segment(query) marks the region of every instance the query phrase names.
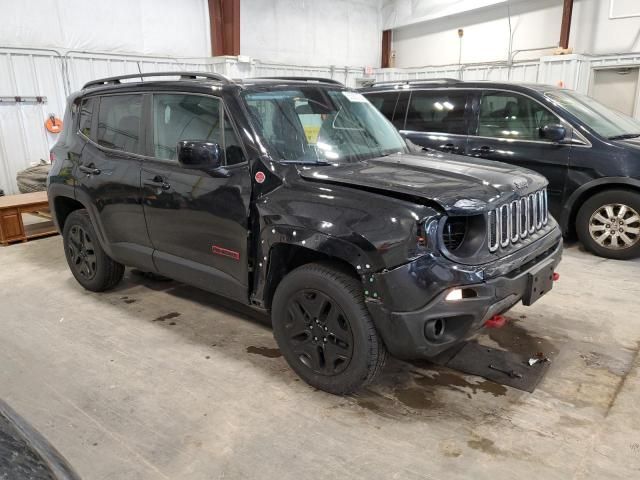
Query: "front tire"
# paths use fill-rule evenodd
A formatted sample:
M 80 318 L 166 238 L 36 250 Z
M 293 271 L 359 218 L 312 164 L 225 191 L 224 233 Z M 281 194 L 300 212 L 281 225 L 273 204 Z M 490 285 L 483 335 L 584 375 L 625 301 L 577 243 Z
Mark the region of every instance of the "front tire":
M 281 281 L 275 293 L 272 308 L 272 320 L 274 336 L 284 357 L 293 370 L 305 381 L 312 386 L 333 394 L 345 394 L 350 393 L 373 381 L 383 368 L 387 355 L 386 349 L 376 330 L 365 304 L 361 285 L 358 279 L 330 264 L 320 263 L 305 265 L 294 270 Z
M 624 190 L 609 190 L 594 195 L 585 202 L 579 211 L 576 220 L 576 229 L 579 238 L 586 248 L 597 255 L 607 258 L 625 260 L 640 256 L 640 194 Z
M 66 258 L 71 271 L 76 279 L 85 289 L 96 292 L 104 291 L 112 288 L 122 280 L 125 267 L 108 256 L 101 247 L 87 211 L 82 209 L 72 212 L 66 219 L 63 230 L 63 239 Z

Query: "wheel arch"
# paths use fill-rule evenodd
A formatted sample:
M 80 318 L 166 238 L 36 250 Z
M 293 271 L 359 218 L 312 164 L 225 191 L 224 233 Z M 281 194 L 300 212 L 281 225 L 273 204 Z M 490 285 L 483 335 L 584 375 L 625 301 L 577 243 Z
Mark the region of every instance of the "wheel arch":
M 627 177 L 608 177 L 591 181 L 574 191 L 563 208 L 562 215 L 560 222 L 561 228 L 564 235 L 576 236 L 576 231 L 575 222 L 579 209 L 589 197 L 607 190 L 617 189 L 631 191 L 640 194 L 640 180 Z
M 75 199 L 67 196 L 57 196 L 53 198 L 54 212 L 54 219 L 61 233 L 64 229 L 64 225 L 69 215 L 74 211 L 87 208 L 82 203 Z
M 264 271 L 263 278 L 254 296 L 266 309 L 270 309 L 274 294 L 279 284 L 288 273 L 301 266 L 311 263 L 325 263 L 361 281 L 360 275 L 366 264 L 364 260 L 364 252 L 359 251 L 358 247 L 348 242 L 317 233 L 307 238 L 304 243 L 310 246 L 284 241 L 275 242 L 269 245 L 266 257 L 266 265 L 261 261 L 258 266 Z

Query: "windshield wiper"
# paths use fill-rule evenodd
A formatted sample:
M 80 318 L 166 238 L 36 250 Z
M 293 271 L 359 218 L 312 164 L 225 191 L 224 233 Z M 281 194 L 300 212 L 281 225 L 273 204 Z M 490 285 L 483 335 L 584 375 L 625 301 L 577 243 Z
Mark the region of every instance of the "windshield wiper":
M 299 164 L 303 165 L 322 166 L 326 166 L 331 165 L 333 164 L 325 161 L 318 160 L 318 161 L 293 160 L 278 160 L 278 163 L 289 164 Z
M 640 137 L 640 133 L 632 133 L 630 134 L 624 134 L 608 137 L 609 140 L 616 140 L 629 139 L 633 138 Z

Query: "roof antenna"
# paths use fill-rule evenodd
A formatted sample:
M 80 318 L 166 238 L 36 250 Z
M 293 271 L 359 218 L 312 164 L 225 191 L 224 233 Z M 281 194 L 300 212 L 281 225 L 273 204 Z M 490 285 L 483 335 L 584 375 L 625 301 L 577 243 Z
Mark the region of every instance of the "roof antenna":
M 140 74 L 141 82 L 144 82 L 143 78 L 142 69 L 141 71 L 140 61 L 137 61 L 136 63 Z

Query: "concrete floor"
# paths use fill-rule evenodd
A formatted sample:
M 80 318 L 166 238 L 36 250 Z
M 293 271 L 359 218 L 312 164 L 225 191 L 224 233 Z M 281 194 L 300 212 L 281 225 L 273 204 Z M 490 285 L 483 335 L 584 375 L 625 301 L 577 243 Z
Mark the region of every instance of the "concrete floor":
M 562 277 L 553 292 L 531 308 L 518 307 L 509 314 L 511 325 L 482 338 L 483 343 L 529 354 L 542 350 L 555 357 L 547 374 L 533 395 L 423 362 L 390 362 L 379 383 L 356 396 L 338 397 L 314 390 L 295 377 L 279 354 L 266 319 L 195 289 L 170 282 L 152 281 L 128 269 L 125 280 L 114 292 L 95 294 L 83 291 L 71 276 L 64 259 L 60 236 L 0 249 L 0 396 L 42 432 L 86 479 L 469 479 L 511 479 L 515 477 L 554 479 L 628 479 L 640 477 L 640 380 L 638 352 L 640 337 L 640 261 L 620 262 L 593 257 L 574 246 L 567 249 L 559 271 Z

